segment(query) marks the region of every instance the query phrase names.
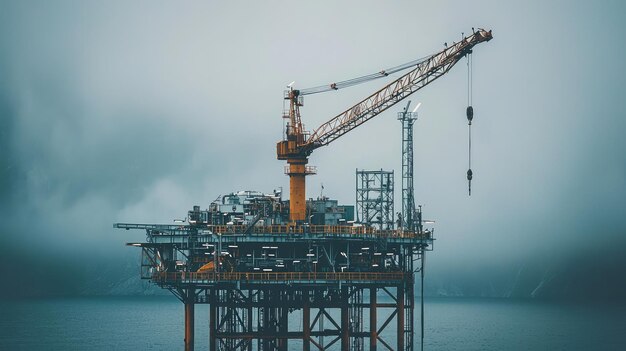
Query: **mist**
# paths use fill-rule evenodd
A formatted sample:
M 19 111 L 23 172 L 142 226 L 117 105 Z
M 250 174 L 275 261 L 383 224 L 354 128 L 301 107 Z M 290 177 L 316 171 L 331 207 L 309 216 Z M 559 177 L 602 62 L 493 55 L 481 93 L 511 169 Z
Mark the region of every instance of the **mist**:
M 170 223 L 196 204 L 205 207 L 219 195 L 239 190 L 288 189 L 288 179 L 275 155 L 275 143 L 282 138 L 282 93 L 289 81 L 305 88 L 356 77 L 432 54 L 475 27 L 493 29 L 494 40 L 474 48 L 473 83 L 472 196 L 467 196 L 467 122 L 467 69 L 463 60 L 448 74 L 409 98 L 423 103 L 415 129 L 416 200 L 423 205 L 424 217 L 435 220 L 435 250 L 428 255 L 428 276 L 432 283 L 431 294 L 486 294 L 480 286 L 492 284 L 493 296 L 511 295 L 518 275 L 555 274 L 554 297 L 574 283 L 583 263 L 588 275 L 598 275 L 596 285 L 625 297 L 623 246 L 626 242 L 626 171 L 625 106 L 622 100 L 626 77 L 623 67 L 626 31 L 621 16 L 626 7 L 616 0 L 599 3 L 573 1 L 500 3 L 487 1 L 422 3 L 405 1 L 392 5 L 362 1 L 297 4 L 282 2 L 187 3 L 177 6 L 167 2 L 0 2 L 0 222 L 3 272 L 25 278 L 46 275 L 57 293 L 83 293 L 98 266 L 115 272 L 138 262 L 140 254 L 123 243 L 143 239 L 145 233 L 112 229 L 114 222 Z M 401 132 L 397 106 L 313 154 L 309 163 L 318 167 L 318 175 L 308 178 L 307 195 L 313 198 L 320 193 L 353 205 L 355 169 L 395 169 L 397 189 L 401 183 Z M 381 81 L 307 98 L 301 114 L 307 130 L 311 130 L 382 86 Z M 30 286 L 34 294 L 42 287 Z

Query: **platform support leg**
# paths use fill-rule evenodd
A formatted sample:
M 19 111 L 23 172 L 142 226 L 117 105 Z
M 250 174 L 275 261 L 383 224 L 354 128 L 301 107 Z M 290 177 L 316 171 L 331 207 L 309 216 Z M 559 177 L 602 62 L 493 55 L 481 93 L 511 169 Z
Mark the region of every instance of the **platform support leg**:
M 217 316 L 217 312 L 215 291 L 211 290 L 210 294 L 209 317 L 209 351 L 217 351 L 217 338 L 216 336 L 217 332 L 216 328 L 217 326 L 216 322 Z
M 194 351 L 194 322 L 195 302 L 194 289 L 189 288 L 187 292 L 188 295 L 184 302 L 185 310 L 185 340 L 184 338 L 185 346 L 185 351 Z
M 348 291 L 346 287 L 341 290 L 342 299 L 341 306 L 341 351 L 350 351 L 350 333 L 349 312 Z
M 405 331 L 404 333 L 405 327 L 405 294 L 403 285 L 399 285 L 397 289 L 397 294 L 396 299 L 397 297 L 397 351 L 404 351 Z
M 377 351 L 377 339 L 378 335 L 377 334 L 377 288 L 371 288 L 370 291 L 370 347 L 370 351 Z

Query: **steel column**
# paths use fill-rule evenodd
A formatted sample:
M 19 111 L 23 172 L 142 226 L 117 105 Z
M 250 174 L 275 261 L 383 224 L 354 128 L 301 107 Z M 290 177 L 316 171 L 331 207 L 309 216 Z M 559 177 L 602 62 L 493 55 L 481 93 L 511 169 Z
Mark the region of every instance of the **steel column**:
M 209 321 L 209 351 L 217 351 L 217 340 L 216 336 L 217 332 L 217 326 L 216 322 L 217 316 L 216 295 L 214 290 L 210 290 Z
M 341 307 L 341 351 L 349 351 L 350 348 L 349 311 L 348 290 L 345 286 L 341 291 L 342 300 Z
M 377 288 L 371 288 L 370 291 L 370 347 L 370 351 L 377 351 L 377 336 L 378 338 L 377 329 Z
M 288 341 L 287 337 L 288 327 L 288 308 L 283 307 L 278 309 L 279 334 L 283 337 L 278 340 L 278 351 L 288 351 Z M 284 300 L 280 301 L 284 303 Z M 284 298 L 284 294 L 282 294 Z
M 290 183 L 290 221 L 294 222 L 306 220 L 306 194 L 305 196 L 306 182 L 305 177 L 307 174 L 306 169 L 307 157 L 301 158 L 288 159 L 289 175 Z
M 397 321 L 397 351 L 404 351 L 404 334 L 405 326 L 404 322 L 405 322 L 404 318 L 405 314 L 405 293 L 403 285 L 399 285 L 397 289 L 397 317 L 396 315 Z
M 194 351 L 194 321 L 195 299 L 195 289 L 189 288 L 187 291 L 187 296 L 184 302 L 185 312 L 185 336 L 184 340 L 185 344 L 185 351 Z
M 311 336 L 310 313 L 310 299 L 309 290 L 303 290 L 303 319 L 302 323 L 303 327 L 303 351 L 310 351 L 310 346 L 311 342 L 310 341 Z
M 252 290 L 248 290 L 248 296 L 247 298 L 250 305 L 247 309 L 247 332 L 252 334 L 253 330 L 253 309 L 252 305 L 253 299 L 253 295 Z M 252 339 L 249 339 L 247 347 L 247 351 L 252 351 L 252 343 L 253 345 Z

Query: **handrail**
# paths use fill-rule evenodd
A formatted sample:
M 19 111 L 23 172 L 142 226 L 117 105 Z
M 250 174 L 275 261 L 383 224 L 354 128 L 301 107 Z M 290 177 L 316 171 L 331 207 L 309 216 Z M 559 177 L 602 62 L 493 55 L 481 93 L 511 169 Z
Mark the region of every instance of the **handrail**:
M 159 225 L 115 223 L 114 228 L 131 229 L 145 229 L 149 231 L 151 235 L 162 235 L 166 236 L 177 235 L 190 235 L 191 233 L 204 234 L 233 235 L 266 235 L 270 234 L 285 235 L 354 235 L 369 236 L 383 238 L 399 238 L 420 239 L 433 240 L 432 231 L 426 231 L 419 233 L 408 231 L 402 229 L 392 230 L 381 230 L 370 227 L 362 226 L 334 225 L 294 225 L 290 224 L 284 225 L 253 226 L 251 229 L 248 225 Z
M 380 238 L 393 238 L 433 240 L 433 232 L 428 230 L 418 233 L 401 229 L 393 230 L 383 230 L 362 226 L 334 225 L 304 225 L 280 224 L 248 227 L 248 225 L 238 225 L 230 224 L 226 225 L 202 224 L 170 226 L 171 225 L 157 225 L 117 223 L 113 226 L 117 228 L 130 229 L 145 229 L 149 231 L 149 235 L 154 236 L 181 236 L 190 235 L 193 233 L 200 235 L 209 235 L 213 234 L 222 235 L 241 235 L 260 236 L 264 235 L 327 236 L 341 235 L 356 236 L 366 236 Z
M 187 282 L 191 283 L 202 282 L 233 281 L 315 281 L 319 280 L 344 281 L 400 281 L 405 279 L 411 273 L 397 272 L 157 272 L 152 275 L 152 281 L 165 283 L 170 282 Z
M 270 225 L 268 226 L 255 226 L 250 231 L 250 235 L 261 234 L 328 234 L 351 235 L 368 235 L 380 237 L 411 238 L 421 238 L 431 239 L 430 232 L 417 233 L 401 230 L 380 230 L 369 227 L 342 226 L 338 225 L 315 225 L 303 226 L 281 225 Z M 247 228 L 245 225 L 207 225 L 207 229 L 213 233 L 218 234 L 243 234 Z

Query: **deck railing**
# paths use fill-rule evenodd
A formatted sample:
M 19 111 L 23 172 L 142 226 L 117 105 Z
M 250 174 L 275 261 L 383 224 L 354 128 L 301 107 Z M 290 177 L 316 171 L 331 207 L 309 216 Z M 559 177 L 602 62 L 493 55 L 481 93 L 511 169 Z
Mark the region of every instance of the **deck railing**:
M 267 282 L 310 281 L 400 281 L 410 276 L 410 273 L 398 272 L 201 272 L 158 272 L 153 274 L 152 281 L 163 283 L 193 283 L 227 281 L 263 281 Z
M 279 225 L 270 225 L 268 226 L 256 226 L 251 229 L 250 234 L 254 235 L 271 234 L 296 234 L 300 235 L 307 234 L 313 234 L 317 235 L 322 234 L 331 235 L 335 234 L 340 235 L 366 235 L 382 237 L 411 238 L 420 238 L 429 239 L 432 237 L 430 232 L 426 231 L 422 233 L 418 233 L 400 230 L 380 230 L 369 227 L 341 226 L 337 225 L 317 225 L 301 226 Z M 247 226 L 241 225 L 208 225 L 206 228 L 214 234 L 234 234 L 245 233 Z
M 326 236 L 341 235 L 383 238 L 402 238 L 426 240 L 433 240 L 433 230 L 426 230 L 420 233 L 400 229 L 394 230 L 381 230 L 370 227 L 360 226 L 338 225 L 278 225 L 254 226 L 251 228 L 247 225 L 222 225 L 192 224 L 170 225 L 115 223 L 113 227 L 124 229 L 146 229 L 154 236 L 185 236 L 193 233 L 203 235 L 209 234 L 228 235 L 293 235 L 300 236 L 304 235 L 321 236 Z

